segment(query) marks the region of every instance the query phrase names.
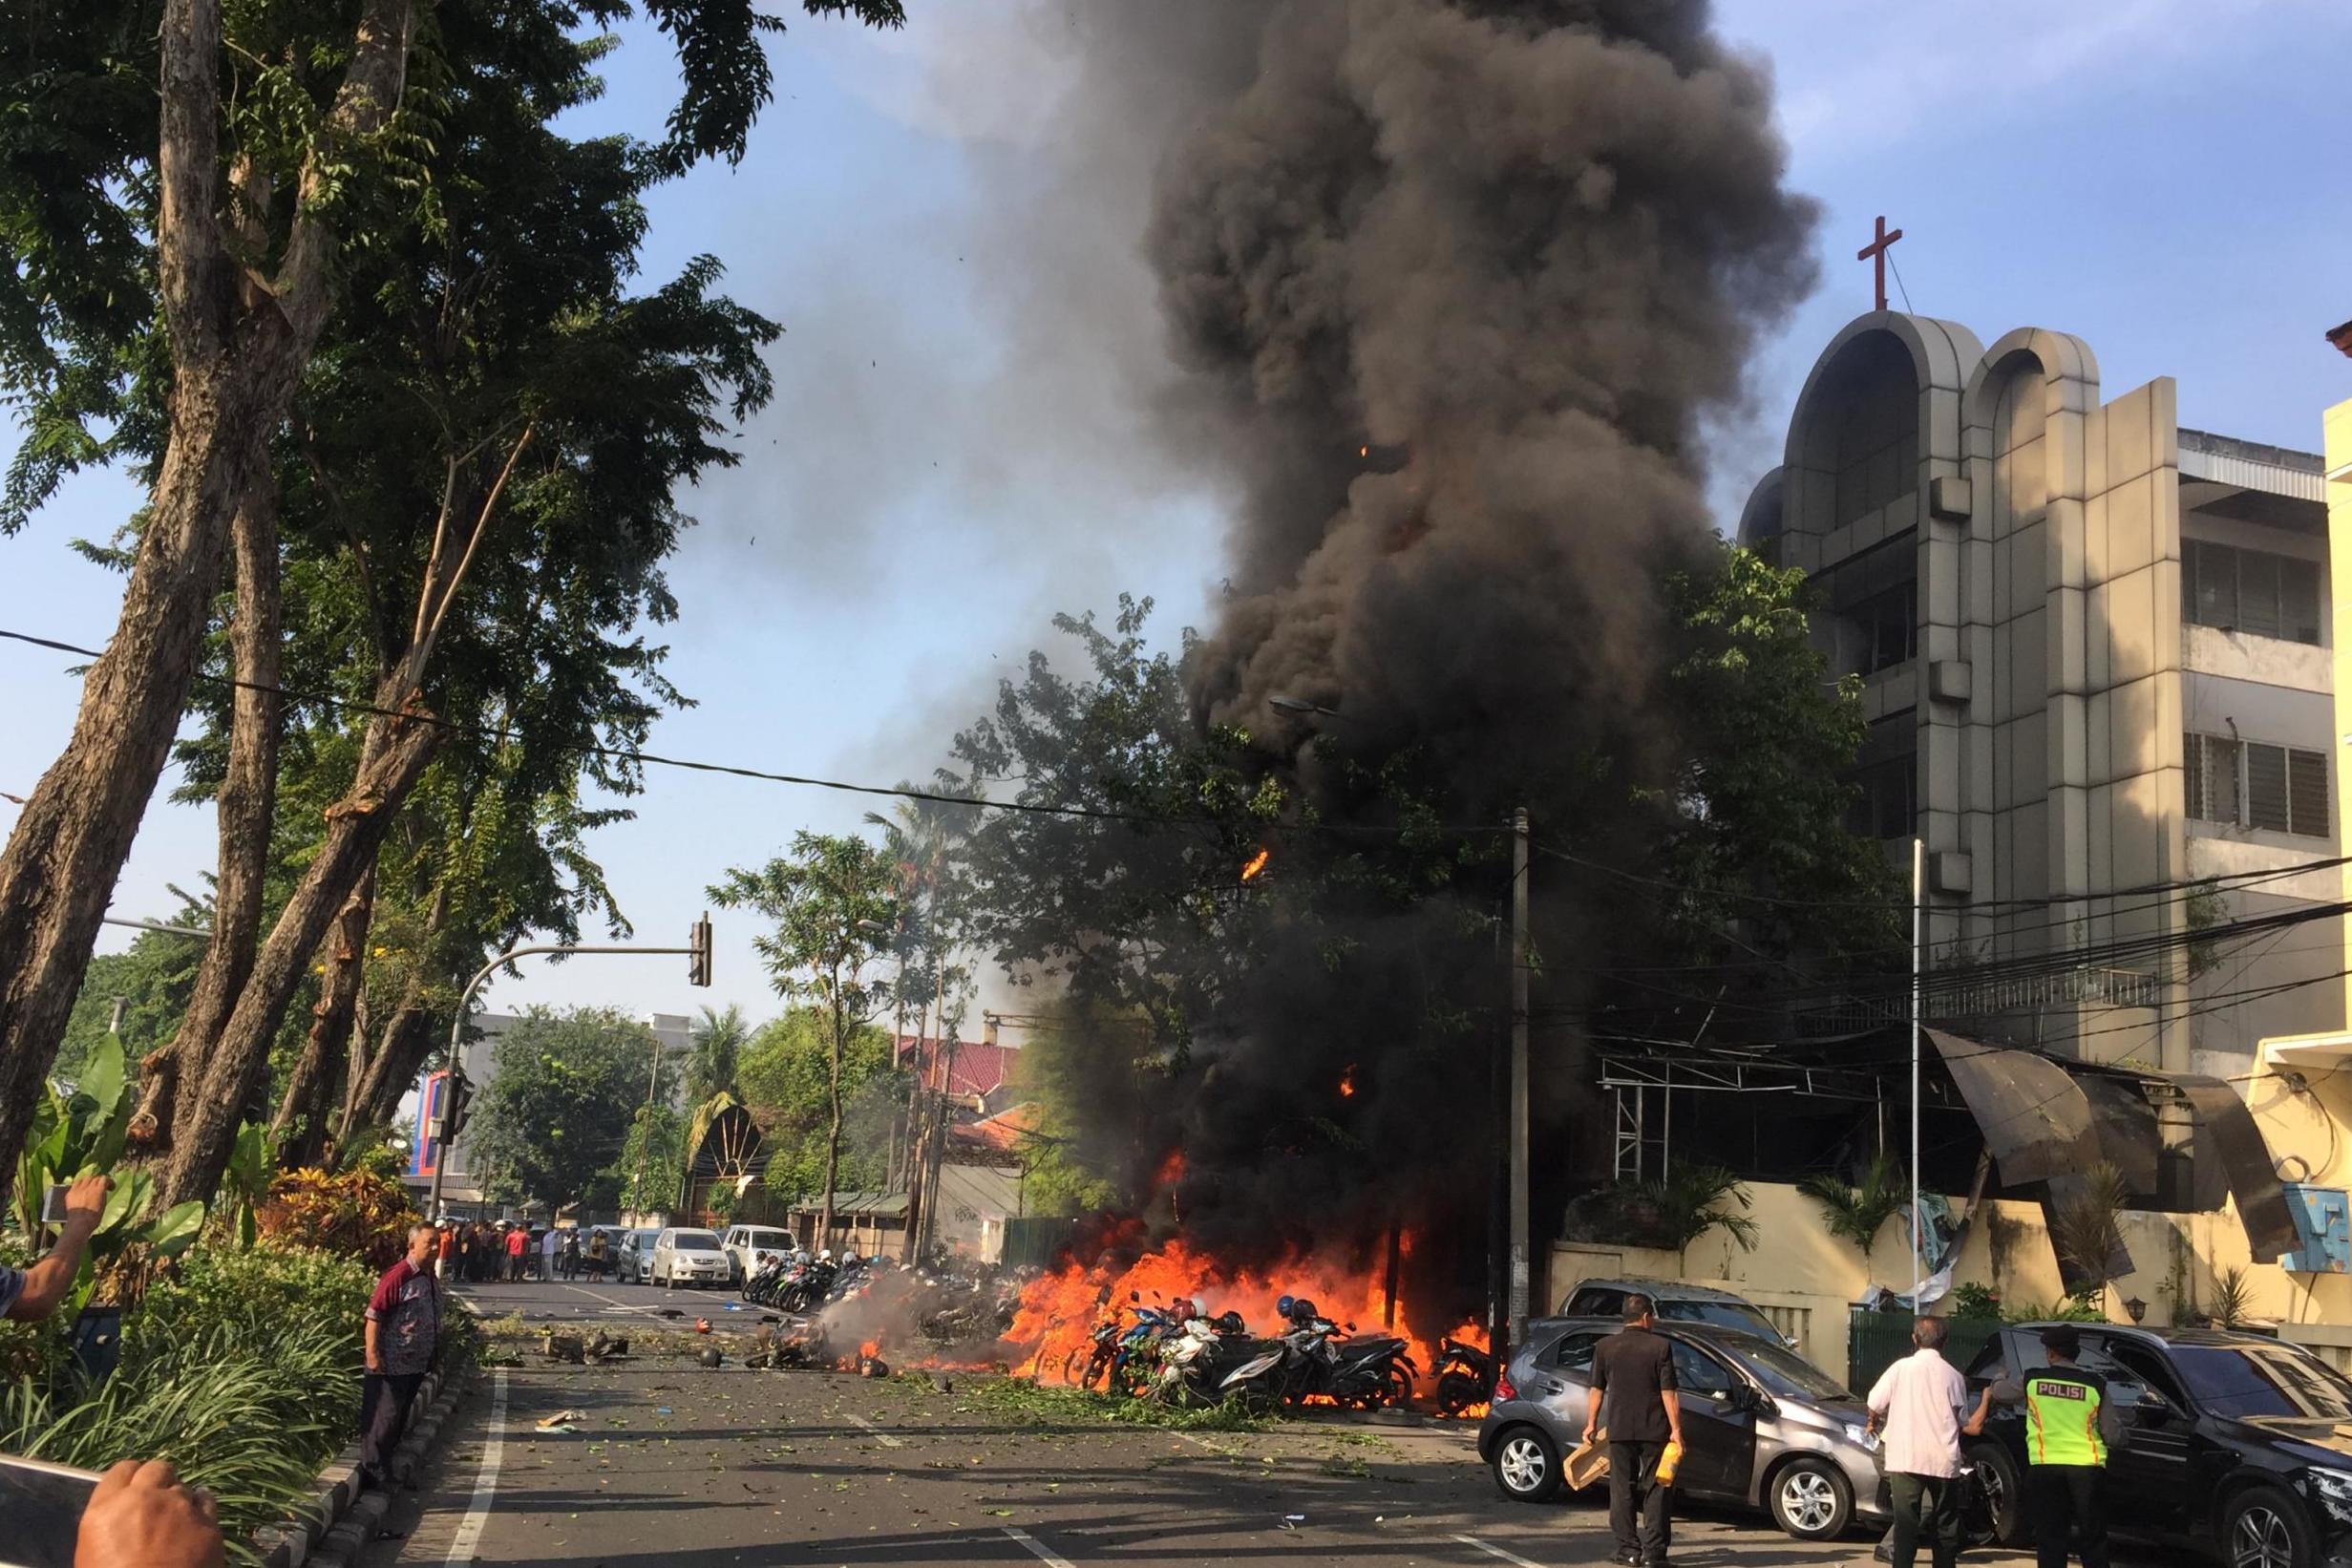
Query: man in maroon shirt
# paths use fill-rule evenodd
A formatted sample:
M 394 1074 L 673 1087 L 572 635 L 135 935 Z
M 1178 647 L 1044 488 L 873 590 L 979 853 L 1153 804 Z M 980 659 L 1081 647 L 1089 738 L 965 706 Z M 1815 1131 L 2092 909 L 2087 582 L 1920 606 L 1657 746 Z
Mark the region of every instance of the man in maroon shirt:
M 436 1353 L 441 1312 L 441 1288 L 430 1264 L 438 1244 L 434 1227 L 420 1222 L 410 1229 L 407 1255 L 382 1275 L 365 1313 L 365 1377 L 362 1414 L 361 1474 L 370 1485 L 382 1485 L 386 1477 L 385 1465 L 401 1433 L 416 1390 Z

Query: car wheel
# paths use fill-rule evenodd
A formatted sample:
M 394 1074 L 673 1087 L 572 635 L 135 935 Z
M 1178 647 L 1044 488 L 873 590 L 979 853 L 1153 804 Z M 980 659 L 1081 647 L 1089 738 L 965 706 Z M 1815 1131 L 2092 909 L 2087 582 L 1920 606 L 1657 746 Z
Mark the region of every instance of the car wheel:
M 1982 1443 L 1967 1449 L 1966 1460 L 1973 1469 L 1973 1498 L 1964 1517 L 1969 1546 L 2022 1544 L 2026 1536 L 2020 1473 L 2016 1463 L 2005 1450 L 1996 1443 Z
M 2225 1511 L 2221 1535 L 2222 1558 L 2232 1568 L 2312 1568 L 2317 1560 L 2316 1535 L 2301 1505 L 2288 1494 L 2269 1486 L 2255 1486 L 2234 1496 Z
M 1854 1506 L 1852 1488 L 1841 1472 L 1833 1464 L 1815 1457 L 1798 1456 L 1774 1473 L 1768 1494 L 1772 1518 L 1791 1537 L 1813 1541 L 1831 1540 L 1843 1534 L 1852 1520 Z
M 1546 1502 L 1557 1494 L 1562 1481 L 1557 1447 L 1539 1429 L 1528 1425 L 1509 1429 L 1496 1442 L 1492 1458 L 1492 1470 L 1499 1491 L 1512 1500 L 1532 1503 Z

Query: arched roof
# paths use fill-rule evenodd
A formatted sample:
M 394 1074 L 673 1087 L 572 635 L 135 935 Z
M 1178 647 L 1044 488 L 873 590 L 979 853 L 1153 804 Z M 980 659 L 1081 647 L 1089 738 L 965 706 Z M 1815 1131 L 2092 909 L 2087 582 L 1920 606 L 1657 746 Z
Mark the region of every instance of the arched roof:
M 1783 466 L 1823 468 L 1830 466 L 1817 452 L 1809 456 L 1803 446 L 1806 438 L 1829 438 L 1835 422 L 1817 419 L 1818 405 L 1833 388 L 1842 361 L 1855 343 L 1874 336 L 1891 337 L 1906 350 L 1912 362 L 1916 384 L 1922 392 L 1935 387 L 1960 393 L 1982 357 L 1981 346 L 1972 331 L 1960 324 L 1892 310 L 1867 312 L 1849 321 L 1820 352 L 1797 398 L 1789 428 Z

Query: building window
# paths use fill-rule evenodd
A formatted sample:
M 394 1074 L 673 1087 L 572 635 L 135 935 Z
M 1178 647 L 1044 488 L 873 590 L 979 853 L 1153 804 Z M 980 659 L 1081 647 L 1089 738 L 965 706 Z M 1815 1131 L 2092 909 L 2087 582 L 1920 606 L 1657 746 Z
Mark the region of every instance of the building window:
M 2192 732 L 2185 735 L 2186 814 L 2193 819 L 2316 837 L 2330 837 L 2330 818 L 2326 757 L 2322 752 Z
M 1917 812 L 1916 757 L 1905 755 L 1858 769 L 1852 779 L 1858 791 L 1848 812 L 1848 830 L 1860 837 L 1881 839 L 1907 839 L 1915 835 Z
M 1917 583 L 1913 580 L 1889 587 L 1850 606 L 1843 612 L 1851 629 L 1853 657 L 1850 663 L 1856 673 L 1869 674 L 1905 663 L 1916 656 L 1918 629 Z
M 2320 564 L 2311 561 L 2192 540 L 2184 540 L 2181 578 L 2185 622 L 2316 646 L 2320 645 Z

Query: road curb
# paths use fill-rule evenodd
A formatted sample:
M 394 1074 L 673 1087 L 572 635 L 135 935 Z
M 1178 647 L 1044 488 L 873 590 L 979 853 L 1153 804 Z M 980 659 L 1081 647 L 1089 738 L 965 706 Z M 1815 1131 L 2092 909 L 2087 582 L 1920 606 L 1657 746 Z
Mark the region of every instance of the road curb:
M 360 1444 L 352 1442 L 318 1474 L 310 1502 L 281 1526 L 257 1532 L 253 1542 L 264 1568 L 345 1568 L 374 1536 L 392 1501 L 387 1492 L 363 1490 L 358 1475 Z M 475 1379 L 471 1369 L 455 1377 L 432 1372 L 419 1387 L 407 1432 L 388 1464 L 392 1479 L 400 1483 L 413 1479 L 457 1402 Z

